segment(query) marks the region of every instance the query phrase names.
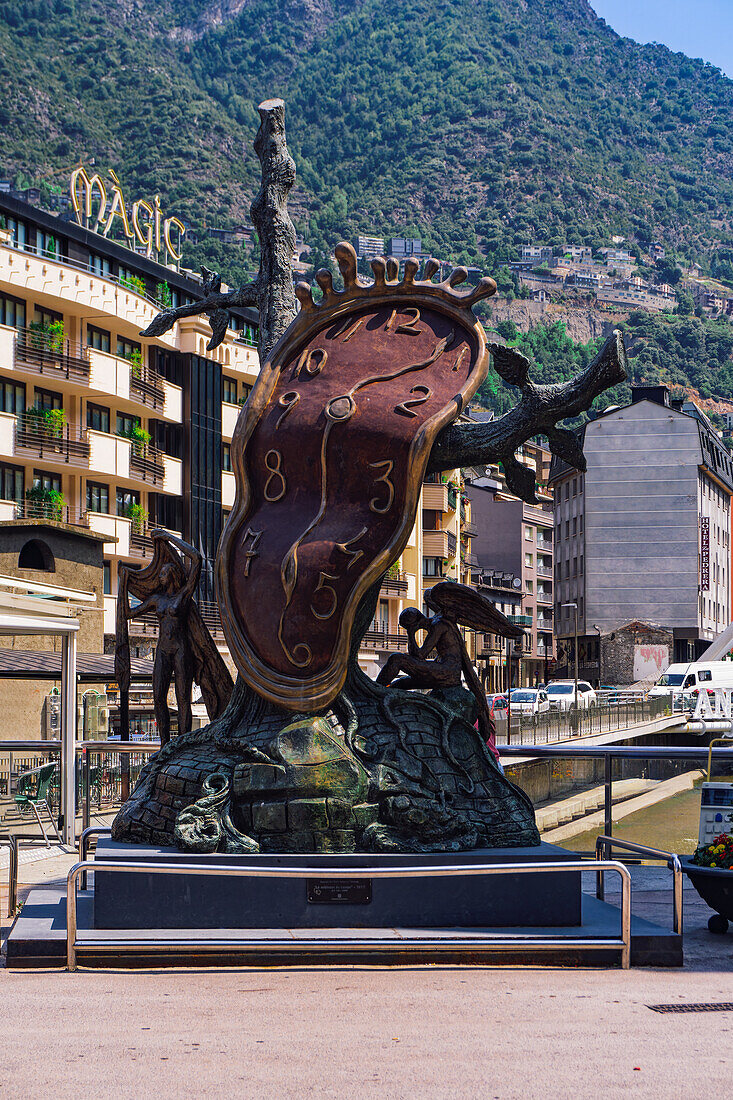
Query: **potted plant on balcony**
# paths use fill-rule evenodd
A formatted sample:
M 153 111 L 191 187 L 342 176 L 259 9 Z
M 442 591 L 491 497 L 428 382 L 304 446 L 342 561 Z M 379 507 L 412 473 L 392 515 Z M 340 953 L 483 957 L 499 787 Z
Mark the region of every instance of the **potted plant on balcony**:
M 125 513 L 126 517 L 132 521 L 132 533 L 139 535 L 144 534 L 148 523 L 148 513 L 144 507 L 138 502 L 130 502 L 127 506 Z
M 63 514 L 63 509 L 66 503 L 62 493 L 55 490 L 45 488 L 39 484 L 26 490 L 25 494 L 26 502 L 26 514 L 31 517 L 44 518 L 61 521 Z
M 155 293 L 155 298 L 158 305 L 162 308 L 171 308 L 173 304 L 172 293 L 167 281 L 163 281 L 156 284 Z
M 63 352 L 65 333 L 64 322 L 57 319 L 50 322 L 34 321 L 29 322 L 30 343 L 33 348 L 59 354 Z
M 146 296 L 147 291 L 145 282 L 142 278 L 132 275 L 121 275 L 119 279 L 119 285 L 123 288 L 134 292 L 142 296 Z
M 25 432 L 44 436 L 50 440 L 63 438 L 64 431 L 67 421 L 64 409 L 45 409 L 30 405 L 26 410 L 23 418 L 22 427 Z
M 128 353 L 127 358 L 130 363 L 131 376 L 135 379 L 142 379 L 142 353 L 140 349 L 134 349 Z
M 151 434 L 139 424 L 134 424 L 131 429 L 129 436 L 131 440 L 133 453 L 139 457 L 145 458 L 148 451 L 148 447 L 151 442 Z

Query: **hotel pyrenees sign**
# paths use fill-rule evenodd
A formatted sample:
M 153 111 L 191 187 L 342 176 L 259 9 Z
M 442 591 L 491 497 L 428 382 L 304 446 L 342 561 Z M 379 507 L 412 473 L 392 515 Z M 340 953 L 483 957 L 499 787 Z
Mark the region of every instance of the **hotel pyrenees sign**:
M 164 217 L 160 205 L 160 197 L 156 194 L 151 203 L 145 199 L 138 199 L 128 208 L 117 176 L 112 170 L 108 171 L 112 184 L 105 184 L 98 172 L 90 175 L 81 164 L 72 173 L 70 179 L 70 191 L 72 207 L 78 224 L 106 238 L 116 230 L 120 230 L 128 247 L 137 252 L 137 245 L 144 246 L 147 258 L 157 257 L 164 250 L 168 262 L 177 264 L 182 257 L 181 245 L 186 226 L 176 217 Z

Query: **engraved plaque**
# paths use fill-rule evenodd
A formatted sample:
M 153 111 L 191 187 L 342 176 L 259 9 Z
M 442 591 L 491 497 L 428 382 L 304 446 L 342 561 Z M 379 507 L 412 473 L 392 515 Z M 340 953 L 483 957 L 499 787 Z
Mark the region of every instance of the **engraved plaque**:
M 372 897 L 372 879 L 306 879 L 308 904 L 346 904 L 355 905 L 371 903 Z

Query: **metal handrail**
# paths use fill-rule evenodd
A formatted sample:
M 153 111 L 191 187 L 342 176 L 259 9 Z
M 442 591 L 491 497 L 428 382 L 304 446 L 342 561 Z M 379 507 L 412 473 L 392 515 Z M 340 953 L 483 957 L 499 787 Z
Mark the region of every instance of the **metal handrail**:
M 84 872 L 100 865 L 90 861 L 75 864 L 67 875 L 67 969 L 72 972 L 77 970 L 77 956 L 79 949 L 105 953 L 160 951 L 170 953 L 183 948 L 199 951 L 232 950 L 294 952 L 362 950 L 390 947 L 401 952 L 429 949 L 444 952 L 464 948 L 509 952 L 531 948 L 538 950 L 556 950 L 571 943 L 582 950 L 619 949 L 622 969 L 629 969 L 631 949 L 631 875 L 620 861 L 608 860 L 597 863 L 604 870 L 614 870 L 620 875 L 622 887 L 621 910 L 621 934 L 618 938 L 578 937 L 571 941 L 566 937 L 537 937 L 521 934 L 499 939 L 454 937 L 449 939 L 425 937 L 407 938 L 397 941 L 383 937 L 300 940 L 296 939 L 230 939 L 214 940 L 162 938 L 148 939 L 79 939 L 76 883 Z M 218 865 L 174 864 L 119 862 L 104 862 L 104 872 L 128 873 L 132 871 L 164 874 L 276 878 L 400 878 L 506 874 L 554 873 L 593 870 L 593 861 L 580 860 L 554 863 L 488 864 L 465 867 L 452 865 L 397 868 L 334 868 L 314 867 L 296 868 Z
M 662 860 L 666 862 L 673 874 L 673 932 L 681 936 L 683 932 L 683 881 L 681 863 L 677 854 L 609 836 L 602 835 L 596 839 L 596 860 L 601 862 L 604 858 L 612 858 L 612 849 L 615 848 L 643 855 L 650 859 Z M 600 900 L 604 900 L 605 893 L 604 874 L 603 870 L 598 870 L 597 875 L 596 897 Z
M 17 904 L 17 894 L 19 851 L 19 845 L 18 838 L 12 834 L 7 837 L 0 838 L 0 845 L 7 845 L 10 851 L 9 858 L 8 899 L 8 909 L 7 914 L 8 918 L 14 917 Z
M 89 838 L 93 835 L 99 836 L 104 835 L 111 835 L 112 829 L 108 826 L 91 826 L 84 828 L 80 836 L 78 848 L 79 852 L 79 861 L 83 863 L 87 860 L 89 846 L 88 845 Z M 87 875 L 85 870 L 81 877 L 81 888 L 85 891 L 87 884 Z

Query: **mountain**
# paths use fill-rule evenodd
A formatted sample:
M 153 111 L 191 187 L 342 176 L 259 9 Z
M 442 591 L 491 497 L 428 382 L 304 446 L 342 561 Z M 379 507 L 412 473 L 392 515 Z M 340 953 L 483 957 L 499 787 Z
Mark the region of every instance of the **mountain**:
M 582 0 L 214 0 L 0 0 L 0 77 L 2 81 L 0 175 L 59 186 L 79 159 L 115 169 L 128 194 L 161 193 L 164 206 L 201 225 L 231 224 L 246 217 L 259 173 L 251 142 L 257 126 L 256 103 L 278 94 L 286 100 L 289 141 L 299 170 L 291 211 L 317 259 L 341 237 L 367 232 L 421 236 L 433 252 L 494 271 L 521 242 L 607 244 L 613 234 L 633 242 L 660 241 L 675 255 L 696 260 L 718 277 L 733 278 L 733 166 L 733 83 L 710 64 L 621 38 Z M 230 253 L 224 274 L 232 279 L 253 258 Z M 188 261 L 201 258 L 203 250 L 189 247 Z

